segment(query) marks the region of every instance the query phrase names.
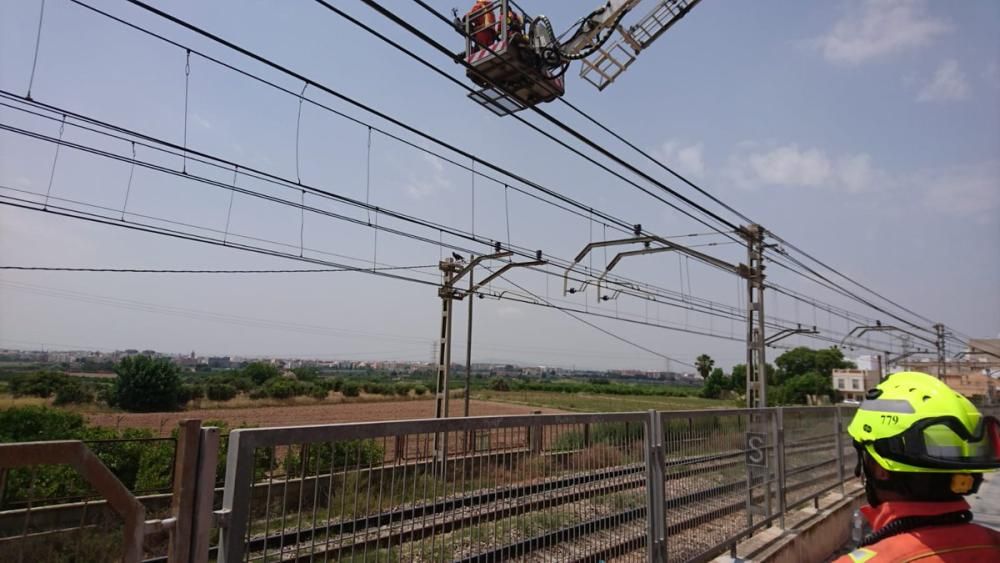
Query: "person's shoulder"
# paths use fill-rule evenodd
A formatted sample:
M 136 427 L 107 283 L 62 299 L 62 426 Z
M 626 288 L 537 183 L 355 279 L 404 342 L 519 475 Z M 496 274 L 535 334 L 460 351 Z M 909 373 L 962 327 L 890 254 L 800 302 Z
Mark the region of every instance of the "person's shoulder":
M 1000 561 L 1000 531 L 972 523 L 956 526 L 945 526 L 920 529 L 890 537 L 866 547 L 859 548 L 837 559 L 833 563 L 879 563 L 909 561 L 913 556 L 950 553 L 958 557 L 958 552 L 964 552 L 962 561 Z

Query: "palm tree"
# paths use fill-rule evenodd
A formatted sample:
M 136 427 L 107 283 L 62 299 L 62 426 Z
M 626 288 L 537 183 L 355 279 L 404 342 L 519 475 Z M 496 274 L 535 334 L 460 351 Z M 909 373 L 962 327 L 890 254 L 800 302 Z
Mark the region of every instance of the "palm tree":
M 714 360 L 706 354 L 703 354 L 696 358 L 696 369 L 703 379 L 706 380 L 714 366 Z

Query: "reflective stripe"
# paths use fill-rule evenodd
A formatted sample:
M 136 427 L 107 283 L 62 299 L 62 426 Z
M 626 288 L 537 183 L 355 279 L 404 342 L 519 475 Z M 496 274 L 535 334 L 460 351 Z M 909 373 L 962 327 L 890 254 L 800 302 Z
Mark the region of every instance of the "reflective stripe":
M 852 562 L 857 563 L 867 561 L 876 556 L 878 554 L 874 551 L 869 549 L 864 548 L 860 548 L 848 554 Z
M 877 399 L 865 399 L 858 408 L 862 410 L 885 412 L 889 412 L 909 414 L 913 414 L 915 410 L 909 401 L 905 400 Z

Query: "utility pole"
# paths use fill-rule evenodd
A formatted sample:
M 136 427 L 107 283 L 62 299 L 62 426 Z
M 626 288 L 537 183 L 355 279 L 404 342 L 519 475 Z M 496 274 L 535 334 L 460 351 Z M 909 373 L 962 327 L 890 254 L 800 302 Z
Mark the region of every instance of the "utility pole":
M 438 346 L 435 397 L 435 418 L 448 418 L 448 383 L 450 367 L 451 353 L 452 312 L 455 293 L 453 286 L 456 274 L 462 269 L 462 264 L 450 257 L 438 263 L 443 276 L 442 285 L 439 289 L 438 293 L 442 300 L 441 327 Z
M 746 265 L 742 265 L 740 275 L 747 280 L 746 396 L 747 407 L 751 409 L 763 409 L 767 407 L 766 341 L 764 313 L 764 230 L 760 225 L 752 224 L 740 228 L 740 235 L 746 240 L 748 256 Z M 750 484 L 747 491 L 747 525 L 754 525 L 754 515 L 770 518 L 772 514 L 772 495 L 771 474 L 775 470 L 767 446 L 771 446 L 771 452 L 777 452 L 777 443 L 780 424 L 776 414 L 767 415 L 765 411 L 755 410 L 750 413 L 746 444 L 748 451 L 757 452 L 755 462 L 747 464 L 747 479 Z M 759 486 L 763 487 L 763 498 L 759 501 L 754 497 Z M 775 455 L 774 464 L 780 463 L 780 459 Z
M 468 311 L 467 334 L 466 367 L 464 402 L 464 407 L 463 416 L 468 417 L 470 413 L 471 364 L 472 340 L 473 314 L 473 305 L 475 301 L 473 297 L 474 287 L 474 271 L 469 271 L 469 288 Z M 470 263 L 474 260 L 474 256 L 470 254 Z
M 514 253 L 510 251 L 502 251 L 498 241 L 493 254 L 470 258 L 467 264 L 461 256 L 456 254 L 439 262 L 439 268 L 442 272 L 442 286 L 437 290 L 442 302 L 441 323 L 435 393 L 435 419 L 447 418 L 449 414 L 449 380 L 451 360 L 452 320 L 453 301 L 469 297 L 470 301 L 469 320 L 469 342 L 467 349 L 467 371 L 471 366 L 472 298 L 477 290 L 513 268 L 541 265 L 547 263 L 542 258 L 542 251 L 537 251 L 535 260 L 523 262 L 509 262 L 490 274 L 477 284 L 473 283 L 471 275 L 475 267 L 485 260 L 494 260 L 510 257 Z M 437 432 L 434 441 L 434 454 L 437 467 L 436 474 L 444 478 L 447 466 L 447 443 L 444 433 Z M 456 284 L 467 274 L 471 276 L 468 290 L 464 292 L 456 288 Z M 465 407 L 468 415 L 468 370 L 467 372 Z M 467 444 L 471 438 L 469 434 L 466 439 Z
M 766 375 L 764 301 L 764 230 L 760 225 L 752 224 L 742 229 L 741 233 L 747 243 L 748 255 L 747 269 L 745 276 L 747 283 L 747 335 L 746 344 L 747 358 L 746 399 L 748 408 L 763 408 L 767 406 L 766 395 Z
M 499 241 L 493 254 L 474 257 L 467 263 L 459 254 L 438 262 L 443 275 L 442 284 L 437 293 L 442 300 L 441 324 L 435 393 L 435 418 L 447 418 L 449 414 L 449 381 L 451 361 L 452 319 L 453 302 L 474 294 L 477 290 L 513 268 L 541 265 L 547 263 L 542 257 L 542 251 L 536 251 L 536 260 L 521 262 L 508 262 L 478 283 L 470 283 L 469 289 L 465 291 L 456 288 L 456 284 L 466 275 L 471 273 L 482 261 L 502 259 L 513 255 L 512 251 L 501 251 Z M 471 335 L 471 313 L 470 315 L 470 337 Z
M 933 325 L 936 332 L 936 338 L 937 364 L 937 377 L 943 380 L 945 373 L 946 352 L 945 343 L 945 339 L 946 335 L 945 330 L 945 325 L 940 323 Z

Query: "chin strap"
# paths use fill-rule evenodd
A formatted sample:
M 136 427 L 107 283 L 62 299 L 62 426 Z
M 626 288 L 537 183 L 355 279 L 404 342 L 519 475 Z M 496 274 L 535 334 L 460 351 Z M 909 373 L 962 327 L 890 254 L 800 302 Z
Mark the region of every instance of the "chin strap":
M 952 525 L 972 522 L 973 516 L 969 510 L 955 512 L 931 516 L 913 516 L 900 518 L 865 537 L 858 546 L 861 547 L 868 546 L 893 536 L 909 532 L 922 527 Z

